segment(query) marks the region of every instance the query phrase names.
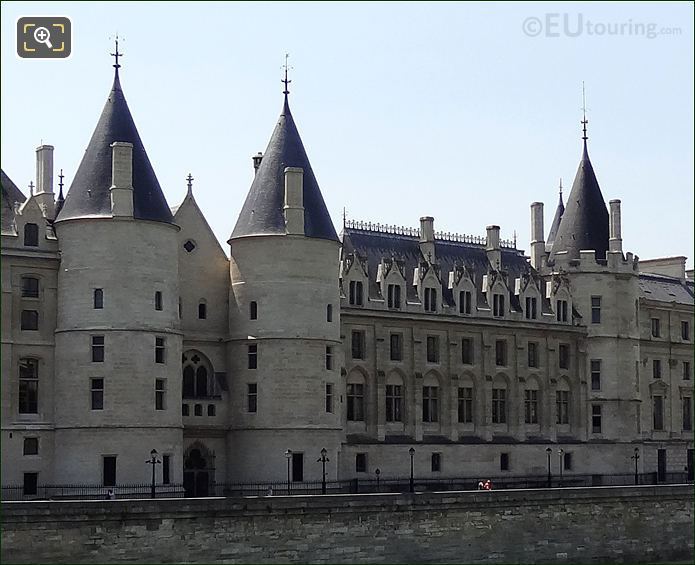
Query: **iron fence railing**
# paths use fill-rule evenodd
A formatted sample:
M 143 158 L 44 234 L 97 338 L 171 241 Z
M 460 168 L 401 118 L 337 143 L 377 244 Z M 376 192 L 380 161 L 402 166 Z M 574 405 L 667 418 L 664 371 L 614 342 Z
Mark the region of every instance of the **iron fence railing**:
M 639 474 L 568 474 L 563 475 L 505 476 L 482 477 L 483 480 L 491 480 L 494 490 L 503 489 L 556 488 L 635 485 L 647 485 L 692 483 L 693 479 L 685 472 L 669 472 L 660 476 L 654 472 Z M 28 491 L 25 485 L 1 486 L 1 501 L 40 500 L 94 500 L 114 498 L 119 499 L 143 499 L 151 497 L 151 484 L 142 483 L 110 486 L 77 484 L 65 485 L 40 485 Z M 222 497 L 304 495 L 321 495 L 324 489 L 323 481 L 309 481 L 295 482 L 278 481 L 274 482 L 236 482 L 212 483 L 194 493 L 188 492 L 183 484 L 156 484 L 155 493 L 157 498 L 178 498 L 192 495 Z M 370 477 L 325 482 L 325 494 L 357 494 L 407 492 L 411 491 L 411 477 Z M 412 490 L 417 492 L 477 490 L 481 477 L 470 477 L 432 478 L 412 477 Z

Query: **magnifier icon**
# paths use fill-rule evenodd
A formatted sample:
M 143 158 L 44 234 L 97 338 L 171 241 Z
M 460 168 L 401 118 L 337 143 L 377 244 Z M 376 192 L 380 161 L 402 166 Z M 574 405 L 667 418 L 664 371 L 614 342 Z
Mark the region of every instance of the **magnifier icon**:
M 39 43 L 45 44 L 48 48 L 53 49 L 52 44 L 50 41 L 50 34 L 49 30 L 45 27 L 37 27 L 33 34 L 35 40 Z

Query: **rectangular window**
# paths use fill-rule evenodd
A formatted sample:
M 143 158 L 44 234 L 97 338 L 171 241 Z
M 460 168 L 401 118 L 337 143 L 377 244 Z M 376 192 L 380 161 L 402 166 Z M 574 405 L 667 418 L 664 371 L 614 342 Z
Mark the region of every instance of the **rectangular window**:
M 500 294 L 493 294 L 493 317 L 504 317 L 505 313 L 505 299 L 504 295 Z
M 20 359 L 19 364 L 19 414 L 38 414 L 38 360 L 34 359 Z
M 502 424 L 506 423 L 506 389 L 492 389 L 492 424 Z
M 23 443 L 23 455 L 38 455 L 39 441 L 37 437 L 25 437 Z
M 424 291 L 425 295 L 424 307 L 426 312 L 437 312 L 437 293 L 436 289 L 427 287 Z
M 203 414 L 203 408 L 201 404 L 195 404 L 194 407 L 194 415 L 197 416 L 202 416 Z
M 572 457 L 572 453 L 570 452 L 564 452 L 563 457 L 564 462 L 563 460 L 564 469 L 567 470 L 572 470 L 573 462 Z
M 333 320 L 333 308 L 332 304 L 328 304 L 326 308 L 326 318 L 327 322 L 332 322 Z
M 117 456 L 103 456 L 103 486 L 116 486 L 116 466 Z
M 155 337 L 155 362 L 161 364 L 165 363 L 165 337 Z
M 166 410 L 166 379 L 155 379 L 155 410 Z
M 690 376 L 691 372 L 690 367 L 690 362 L 686 361 L 684 361 L 682 365 L 683 372 L 682 375 L 683 380 L 690 380 Z
M 171 481 L 170 473 L 171 465 L 171 455 L 166 454 L 162 456 L 162 484 L 169 485 Z
M 32 496 L 37 495 L 38 489 L 38 473 L 32 472 L 28 473 L 23 473 L 23 495 L 28 496 Z
M 660 327 L 660 319 L 658 318 L 652 318 L 651 321 L 651 333 L 652 337 L 657 337 L 657 338 L 661 336 Z
M 364 384 L 347 384 L 347 421 L 364 421 Z
M 21 330 L 31 330 L 33 331 L 38 330 L 38 311 L 32 310 L 22 310 L 21 315 Z
M 216 405 L 214 404 L 208 404 L 207 409 L 207 415 L 210 417 L 214 417 L 216 414 Z
M 91 403 L 91 410 L 103 410 L 104 406 L 104 378 L 91 378 L 90 381 Z
M 663 430 L 663 397 L 658 395 L 653 396 L 653 429 L 657 431 Z
M 538 368 L 538 344 L 534 342 L 528 342 L 527 346 L 528 360 L 528 368 Z
M 592 433 L 601 433 L 602 427 L 602 414 L 601 405 L 593 404 L 591 412 L 592 416 Z
M 325 383 L 325 409 L 326 413 L 333 413 L 333 384 L 329 383 Z
M 250 320 L 257 320 L 258 318 L 258 305 L 256 301 L 251 301 L 249 305 L 249 316 Z
M 601 296 L 591 296 L 591 324 L 601 324 Z
M 681 321 L 681 337 L 683 341 L 690 341 L 689 321 Z
M 355 306 L 363 306 L 363 283 L 360 281 L 350 281 L 349 286 L 349 304 Z
M 423 386 L 422 418 L 423 422 L 438 422 L 438 387 L 434 386 Z
M 458 423 L 473 423 L 473 387 L 458 387 Z
M 526 297 L 525 311 L 525 315 L 526 319 L 537 319 L 537 297 Z
M 247 347 L 247 365 L 248 369 L 257 369 L 258 352 L 258 348 L 257 344 L 249 344 Z
M 326 346 L 325 349 L 325 366 L 326 370 L 332 370 L 333 368 L 333 347 L 331 346 Z
M 358 473 L 367 473 L 367 453 L 357 453 L 355 457 L 355 471 Z
M 352 359 L 365 359 L 365 332 L 360 330 L 353 330 L 351 333 L 351 353 Z
M 402 347 L 402 341 L 403 339 L 402 334 L 392 333 L 390 336 L 390 361 L 402 361 L 403 356 Z
M 500 470 L 503 471 L 509 471 L 509 453 L 501 453 L 500 456 Z
M 92 362 L 103 362 L 105 355 L 105 341 L 104 336 L 91 336 L 91 344 Z
M 401 309 L 401 286 L 396 284 L 389 284 L 387 290 L 387 300 L 388 308 L 395 309 Z
M 34 223 L 27 223 L 24 227 L 24 246 L 38 246 L 38 225 Z
M 156 291 L 154 296 L 154 300 L 155 310 L 159 311 L 163 310 L 163 303 L 162 292 L 160 291 Z
M 569 369 L 570 359 L 570 350 L 568 344 L 559 344 L 558 351 L 558 364 L 560 369 Z
M 190 412 L 189 405 L 187 404 L 182 404 L 182 416 L 189 416 Z
M 200 302 L 198 305 L 198 319 L 207 319 L 207 304 L 204 302 Z
M 303 482 L 303 453 L 294 452 L 292 455 L 292 482 Z
M 538 390 L 524 390 L 525 396 L 525 424 L 538 424 Z
M 559 322 L 567 322 L 568 318 L 568 301 L 564 300 L 556 300 L 556 320 Z
M 439 336 L 427 336 L 426 345 L 426 354 L 428 363 L 439 363 Z
M 103 303 L 104 296 L 103 289 L 99 288 L 95 288 L 93 292 L 93 309 L 103 309 Z
M 472 311 L 472 293 L 469 291 L 460 291 L 459 296 L 459 313 L 463 314 L 470 315 Z
M 402 386 L 398 385 L 386 385 L 385 395 L 386 409 L 386 422 L 402 422 Z
M 660 379 L 662 375 L 661 366 L 661 360 L 657 359 L 653 359 L 653 378 L 656 379 Z
M 461 347 L 462 363 L 468 365 L 472 365 L 474 362 L 473 339 L 465 337 L 467 338 L 462 338 Z
M 257 402 L 258 392 L 257 383 L 247 383 L 247 411 L 250 413 L 257 413 Z
M 601 360 L 593 359 L 590 361 L 591 379 L 591 390 L 597 391 L 601 389 Z
M 22 277 L 21 281 L 22 283 L 21 296 L 27 298 L 39 298 L 39 279 L 32 277 Z
M 495 362 L 497 366 L 507 366 L 507 342 L 504 340 L 497 340 L 495 346 Z
M 569 391 L 556 391 L 556 424 L 563 425 L 569 423 Z
M 685 431 L 692 431 L 692 397 L 682 397 L 682 429 Z
M 431 472 L 441 472 L 441 453 L 432 453 L 431 456 Z

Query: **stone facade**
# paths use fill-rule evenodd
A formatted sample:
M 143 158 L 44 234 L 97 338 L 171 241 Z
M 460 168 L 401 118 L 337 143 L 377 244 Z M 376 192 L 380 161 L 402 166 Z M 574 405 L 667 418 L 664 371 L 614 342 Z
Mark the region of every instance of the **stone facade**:
M 7 563 L 93 563 L 97 562 L 184 563 L 566 563 L 648 563 L 688 562 L 693 560 L 693 503 L 690 486 L 678 486 L 434 493 L 411 495 L 328 496 L 324 497 L 270 497 L 235 499 L 21 503 L 3 503 L 2 562 Z
M 644 262 L 622 248 L 619 201 L 611 201 L 604 248 L 561 250 L 569 236 L 558 207 L 560 242 L 545 241 L 542 203 L 532 204 L 531 258 L 513 242 L 500 240 L 500 227 L 490 225 L 484 237 L 436 233 L 431 216 L 412 229 L 345 221 L 338 240 L 286 101 L 266 153 L 253 159 L 257 173 L 227 250 L 220 245 L 193 196 L 192 183 L 180 207 L 157 209 L 157 184 L 126 104 L 117 72 L 113 90 L 67 200 L 63 196 L 62 173 L 58 198 L 54 202 L 52 146 L 37 149 L 37 193 L 26 198 L 3 172 L 2 249 L 2 440 L 2 485 L 40 484 L 75 483 L 140 483 L 149 481 L 148 455 L 154 447 L 163 461 L 157 482 L 184 483 L 189 495 L 208 495 L 215 483 L 246 481 L 320 480 L 319 451 L 328 450 L 327 479 L 369 478 L 378 467 L 384 477 L 408 476 L 412 446 L 414 471 L 421 478 L 545 474 L 547 447 L 553 449 L 552 472 L 590 474 L 631 473 L 636 459 L 638 472 L 693 474 L 692 405 L 693 284 L 680 257 Z M 573 194 L 600 194 L 585 148 Z M 108 179 L 100 190 L 83 179 Z

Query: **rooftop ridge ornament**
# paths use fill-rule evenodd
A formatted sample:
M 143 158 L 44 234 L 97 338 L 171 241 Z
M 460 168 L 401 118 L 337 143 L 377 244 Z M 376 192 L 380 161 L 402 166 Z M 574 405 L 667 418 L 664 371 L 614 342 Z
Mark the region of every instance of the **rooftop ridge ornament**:
M 30 191 L 30 195 L 33 196 L 34 192 L 34 190 L 33 190 L 35 185 L 34 185 L 33 181 L 30 181 L 29 186 Z
M 187 184 L 187 191 L 189 195 L 192 194 L 192 182 L 194 179 L 191 174 L 190 172 L 186 178 Z
M 586 117 L 586 110 L 585 89 L 584 82 L 582 82 L 582 103 L 583 119 L 581 122 L 583 126 L 583 136 L 582 138 L 586 144 L 588 138 L 587 133 L 587 127 L 588 121 Z
M 115 73 L 118 77 L 118 70 L 121 66 L 119 63 L 119 57 L 125 56 L 119 50 L 119 37 L 117 33 L 115 36 L 115 52 L 109 54 L 114 57 L 115 61 L 113 66 L 116 70 Z
M 283 82 L 285 87 L 283 93 L 287 99 L 289 92 L 289 85 L 292 81 L 288 77 L 288 72 L 289 68 L 288 61 L 289 55 L 287 52 L 285 55 L 285 64 L 283 65 L 284 71 L 284 79 L 280 81 Z

